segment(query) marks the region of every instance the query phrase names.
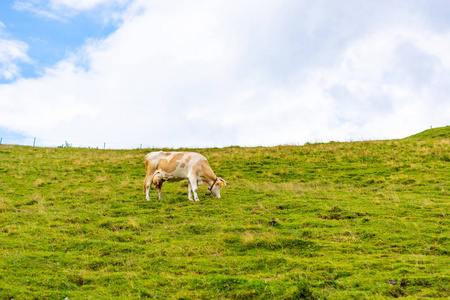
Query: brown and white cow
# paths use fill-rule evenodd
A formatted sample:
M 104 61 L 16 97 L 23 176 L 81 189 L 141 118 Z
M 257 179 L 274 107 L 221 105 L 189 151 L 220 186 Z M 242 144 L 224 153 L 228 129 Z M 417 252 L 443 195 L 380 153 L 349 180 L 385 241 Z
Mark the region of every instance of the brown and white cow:
M 188 188 L 188 199 L 191 200 L 199 201 L 197 193 L 198 186 L 204 184 L 208 186 L 207 194 L 212 194 L 214 198 L 220 198 L 220 189 L 228 184 L 225 180 L 215 175 L 210 166 L 206 158 L 201 154 L 193 152 L 166 152 L 161 151 L 157 152 L 152 152 L 146 155 L 145 159 L 146 175 L 144 186 L 144 191 L 146 195 L 146 200 L 150 200 L 149 192 L 152 184 L 155 186 L 159 199 L 163 199 L 161 189 L 164 181 L 177 181 L 186 179 L 189 181 Z M 195 194 L 193 199 L 191 193 Z

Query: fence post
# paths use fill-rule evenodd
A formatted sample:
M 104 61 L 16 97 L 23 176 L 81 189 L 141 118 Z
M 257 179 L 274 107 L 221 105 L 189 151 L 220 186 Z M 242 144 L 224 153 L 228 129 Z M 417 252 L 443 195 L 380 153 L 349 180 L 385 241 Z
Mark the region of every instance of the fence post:
M 0 137 L 0 146 L 2 143 L 2 137 Z
M 35 146 L 36 138 L 34 138 L 33 145 L 34 148 Z
M 106 148 L 106 142 L 104 142 L 104 151 Z

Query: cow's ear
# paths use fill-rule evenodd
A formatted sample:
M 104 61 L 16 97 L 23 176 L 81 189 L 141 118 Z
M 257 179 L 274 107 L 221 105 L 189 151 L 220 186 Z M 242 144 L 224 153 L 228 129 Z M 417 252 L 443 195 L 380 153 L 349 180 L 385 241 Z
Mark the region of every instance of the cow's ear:
M 228 181 L 227 183 L 223 178 L 219 178 L 221 179 L 220 185 L 221 187 L 226 186 L 228 185 Z

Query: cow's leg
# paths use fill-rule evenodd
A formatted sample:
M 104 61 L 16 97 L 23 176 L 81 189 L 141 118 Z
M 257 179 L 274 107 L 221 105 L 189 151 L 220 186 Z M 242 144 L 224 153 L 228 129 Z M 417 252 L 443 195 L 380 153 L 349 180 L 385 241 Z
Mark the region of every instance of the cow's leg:
M 163 182 L 159 182 L 156 186 L 155 184 L 157 195 L 158 195 L 158 199 L 161 200 L 162 200 L 162 186 Z
M 196 178 L 191 178 L 190 176 L 189 180 L 190 186 L 192 191 L 194 195 L 194 199 L 195 201 L 199 201 L 198 195 L 197 192 L 198 185 L 197 187 L 197 182 Z
M 193 201 L 192 194 L 192 189 L 190 181 L 189 180 L 188 187 L 188 200 Z
M 150 199 L 150 182 L 146 180 L 144 184 L 144 189 L 146 196 L 146 200 L 149 201 Z

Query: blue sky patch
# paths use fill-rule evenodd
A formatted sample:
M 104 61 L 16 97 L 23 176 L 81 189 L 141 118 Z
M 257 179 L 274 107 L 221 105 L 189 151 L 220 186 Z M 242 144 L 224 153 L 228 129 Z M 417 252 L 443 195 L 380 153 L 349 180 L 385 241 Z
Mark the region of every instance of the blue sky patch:
M 56 17 L 50 17 L 43 14 L 38 14 L 30 10 L 17 9 L 16 1 L 0 1 L 0 22 L 4 25 L 0 27 L 0 38 L 12 40 L 20 41 L 28 45 L 28 49 L 26 53 L 30 60 L 29 62 L 17 61 L 17 65 L 20 69 L 20 77 L 25 78 L 32 78 L 39 77 L 45 68 L 49 67 L 62 60 L 84 44 L 88 39 L 101 39 L 106 37 L 113 32 L 120 26 L 119 22 L 109 21 L 103 20 L 101 12 L 97 9 L 91 10 L 87 12 L 81 12 L 71 15 L 67 14 L 59 16 L 55 12 L 47 15 L 53 15 Z M 2 78 L 0 75 L 0 84 L 11 82 L 17 78 Z

